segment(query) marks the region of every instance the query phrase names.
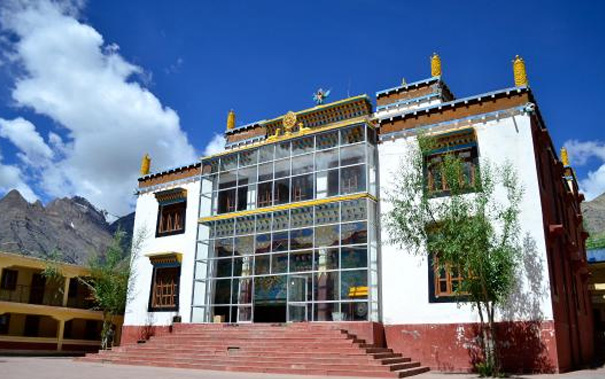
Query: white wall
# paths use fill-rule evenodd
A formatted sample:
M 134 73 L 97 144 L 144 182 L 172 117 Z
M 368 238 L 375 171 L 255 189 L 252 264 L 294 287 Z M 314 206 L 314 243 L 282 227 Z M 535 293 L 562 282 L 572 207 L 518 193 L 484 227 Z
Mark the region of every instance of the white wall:
M 545 319 L 552 319 L 552 310 L 549 287 L 549 281 L 539 189 L 529 117 L 525 115 L 518 115 L 474 126 L 477 135 L 480 165 L 484 165 L 488 160 L 491 164 L 500 165 L 508 160 L 516 168 L 519 179 L 525 191 L 521 204 L 520 223 L 523 235 L 528 233 L 536 244 L 537 263 L 529 277 L 533 279 L 539 278 L 544 292 L 539 298 L 533 297 L 537 305 L 529 312 L 527 306 L 521 310 L 512 308 L 512 319 L 526 319 L 540 316 Z M 382 305 L 383 323 L 388 324 L 414 324 L 471 322 L 478 321 L 476 314 L 467 304 L 445 303 L 429 303 L 428 263 L 426 257 L 419 257 L 386 243 L 388 236 L 382 227 L 381 267 L 382 273 Z M 414 142 L 414 137 L 385 142 L 379 145 L 381 199 L 386 198 L 386 193 L 396 179 L 394 173 Z M 529 286 L 527 278 L 519 282 L 525 295 L 529 294 Z M 383 214 L 391 208 L 389 202 L 381 201 L 381 210 Z M 506 199 L 504 191 L 500 188 L 495 195 L 499 201 Z
M 148 308 L 153 268 L 146 254 L 157 252 L 177 252 L 182 253 L 181 271 L 179 291 L 179 314 L 184 322 L 188 322 L 190 318 L 194 263 L 195 257 L 195 243 L 196 239 L 200 188 L 199 179 L 188 183 L 162 188 L 161 191 L 172 188 L 180 187 L 187 190 L 187 205 L 185 227 L 185 233 L 176 235 L 156 238 L 155 235 L 158 212 L 158 203 L 153 193 L 144 193 L 139 195 L 137 200 L 134 227 L 134 239 L 139 235 L 143 235 L 139 251 L 131 265 L 136 278 L 131 282 L 133 296 L 127 304 L 124 325 L 170 325 L 176 312 L 147 312 Z

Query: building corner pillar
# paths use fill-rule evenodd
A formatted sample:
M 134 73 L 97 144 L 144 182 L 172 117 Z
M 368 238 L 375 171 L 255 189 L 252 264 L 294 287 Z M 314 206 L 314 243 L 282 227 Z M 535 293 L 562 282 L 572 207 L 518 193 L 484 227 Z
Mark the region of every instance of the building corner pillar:
M 65 277 L 64 282 L 63 294 L 62 305 L 63 307 L 67 307 L 69 292 L 70 283 L 71 277 Z
M 58 319 L 59 326 L 57 332 L 57 351 L 62 351 L 64 336 L 65 319 L 61 319 L 59 321 Z

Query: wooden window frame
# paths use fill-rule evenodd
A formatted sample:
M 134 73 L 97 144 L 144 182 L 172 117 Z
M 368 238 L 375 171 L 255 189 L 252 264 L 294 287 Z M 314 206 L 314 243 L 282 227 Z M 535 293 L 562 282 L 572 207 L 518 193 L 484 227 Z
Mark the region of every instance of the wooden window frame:
M 438 162 L 431 162 L 439 159 L 443 160 L 445 156 L 452 154 L 458 157 L 465 153 L 470 153 L 469 157 L 461 159 L 463 163 L 470 163 L 471 167 L 470 174 L 470 182 L 468 188 L 465 192 L 473 192 L 477 181 L 476 173 L 479 166 L 478 154 L 478 150 L 477 145 L 473 146 L 441 152 L 427 154 L 424 158 L 424 174 L 427 191 L 431 197 L 449 196 L 450 192 L 446 182 L 443 177 L 443 173 L 441 173 L 441 188 L 439 189 L 435 188 L 435 169 L 443 166 Z M 464 178 L 460 178 L 460 180 L 464 180 Z
M 468 301 L 468 296 L 463 293 L 456 294 L 453 289 L 453 281 L 461 282 L 464 278 L 461 274 L 462 270 L 458 270 L 459 273 L 457 277 L 452 277 L 451 271 L 446 266 L 445 271 L 446 276 L 443 280 L 439 272 L 440 270 L 437 257 L 430 253 L 428 261 L 429 281 L 429 303 L 465 302 Z M 440 289 L 440 283 L 444 281 L 446 282 L 446 291 L 442 292 Z
M 156 227 L 156 237 L 161 237 L 174 235 L 181 234 L 185 233 L 186 223 L 186 217 L 187 203 L 185 198 L 180 201 L 174 202 L 164 204 L 160 203 L 158 209 L 158 215 Z M 173 211 L 168 214 L 168 216 L 172 215 L 178 217 L 177 221 L 180 223 L 179 227 L 172 227 L 172 226 L 164 228 L 165 223 L 164 222 L 165 212 L 166 208 L 175 208 L 178 207 L 180 211 Z M 170 221 L 174 222 L 171 217 Z
M 180 283 L 181 269 L 180 265 L 175 265 L 171 266 L 154 266 L 150 290 L 150 295 L 148 307 L 148 312 L 173 312 L 179 310 L 179 299 Z M 175 270 L 173 281 L 172 283 L 162 283 L 159 288 L 157 281 L 159 276 L 157 272 L 161 270 Z M 167 300 L 169 300 L 165 303 L 161 303 Z M 161 293 L 166 291 L 169 293 Z

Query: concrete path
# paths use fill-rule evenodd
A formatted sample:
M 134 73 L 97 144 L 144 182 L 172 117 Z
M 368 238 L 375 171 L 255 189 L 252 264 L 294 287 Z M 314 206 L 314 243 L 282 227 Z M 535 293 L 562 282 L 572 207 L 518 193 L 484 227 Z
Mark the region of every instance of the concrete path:
M 42 358 L 38 357 L 0 357 L 0 378 L 5 379 L 153 379 L 169 379 L 173 378 L 184 379 L 318 379 L 320 376 L 311 376 L 247 373 L 166 368 L 134 366 L 79 362 L 75 362 L 71 358 L 55 357 Z M 523 377 L 532 379 L 605 379 L 605 367 L 594 370 L 586 370 L 557 375 L 529 375 Z M 419 379 L 464 379 L 477 378 L 477 375 L 461 374 L 445 374 L 430 372 L 412 377 Z M 353 379 L 348 377 L 328 377 L 332 379 Z

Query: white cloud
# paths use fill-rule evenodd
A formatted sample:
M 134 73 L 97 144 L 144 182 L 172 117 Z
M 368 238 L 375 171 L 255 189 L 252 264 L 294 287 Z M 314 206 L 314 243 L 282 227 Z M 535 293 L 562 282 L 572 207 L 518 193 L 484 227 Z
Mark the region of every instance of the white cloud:
M 44 170 L 41 187 L 50 196 L 61 196 L 76 194 L 86 197 L 98 206 L 113 213 L 122 214 L 129 211 L 141 157 L 148 151 L 153 160 L 154 167 L 170 167 L 195 161 L 196 154 L 179 124 L 179 117 L 175 111 L 162 105 L 159 99 L 136 80 L 146 74 L 142 68 L 130 63 L 119 54 L 117 45 L 105 43 L 101 34 L 76 18 L 83 2 L 77 0 L 60 2 L 45 0 L 30 1 L 8 0 L 2 7 L 0 20 L 4 33 L 13 35 L 10 54 L 16 56 L 24 74 L 16 79 L 12 96 L 17 106 L 26 107 L 51 118 L 63 128 L 60 133 L 49 133 L 49 147 L 55 155 L 55 161 Z
M 568 151 L 571 166 L 582 166 L 587 164 L 589 160 L 594 159 L 598 161 L 600 166 L 595 171 L 589 171 L 586 178 L 579 179 L 579 185 L 587 200 L 591 200 L 605 192 L 605 143 L 600 141 L 588 141 L 568 140 L 564 145 Z
M 24 180 L 21 170 L 15 166 L 2 164 L 2 156 L 0 151 L 0 192 L 6 192 L 16 188 L 27 201 L 32 202 L 39 199 L 29 185 Z
M 213 138 L 211 140 L 207 145 L 204 150 L 203 154 L 206 156 L 216 154 L 221 152 L 224 151 L 225 147 L 225 140 L 222 134 L 214 134 Z
M 20 117 L 13 120 L 8 120 L 0 118 L 0 136 L 9 140 L 22 152 L 18 154 L 21 160 L 28 165 L 35 167 L 40 167 L 46 165 L 53 155 L 53 152 L 36 130 L 35 126 L 30 122 Z

